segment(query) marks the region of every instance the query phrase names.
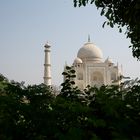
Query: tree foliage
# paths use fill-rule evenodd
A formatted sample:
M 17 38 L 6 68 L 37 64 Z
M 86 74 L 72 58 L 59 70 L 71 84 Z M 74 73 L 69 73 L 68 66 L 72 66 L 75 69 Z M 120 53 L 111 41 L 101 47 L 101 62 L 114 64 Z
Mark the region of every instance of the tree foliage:
M 122 32 L 122 27 L 126 26 L 126 30 L 125 34 L 128 36 L 126 37 L 131 39 L 131 43 L 132 45 L 130 46 L 132 49 L 133 56 L 140 60 L 140 1 L 138 0 L 109 0 L 73 0 L 74 2 L 74 6 L 85 6 L 90 3 L 91 4 L 95 4 L 96 7 L 101 9 L 101 16 L 104 15 L 108 20 L 103 23 L 103 28 L 105 24 L 106 24 L 113 28 L 115 24 L 116 25 L 117 25 L 119 29 L 119 32 Z
M 80 91 L 77 87 L 74 86 L 73 78 L 75 77 L 74 71 L 68 66 L 64 74 L 66 77 L 59 95 L 55 96 L 52 92 L 53 90 L 43 84 L 37 85 L 32 85 L 25 86 L 24 83 L 20 83 L 12 81 L 4 80 L 7 78 L 3 78 L 0 82 L 0 140 L 56 140 L 86 140 L 84 139 L 91 140 L 136 140 L 140 139 L 140 81 L 138 80 L 131 86 L 124 89 L 117 86 L 102 86 L 101 88 L 93 87 L 88 86 L 84 91 Z

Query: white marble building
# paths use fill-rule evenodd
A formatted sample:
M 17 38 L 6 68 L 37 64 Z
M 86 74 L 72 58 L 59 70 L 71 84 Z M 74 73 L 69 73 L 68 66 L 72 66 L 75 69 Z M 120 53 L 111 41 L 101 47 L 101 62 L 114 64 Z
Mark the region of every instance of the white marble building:
M 51 51 L 51 47 L 47 42 L 44 47 L 45 47 L 44 53 L 45 51 L 45 57 L 44 70 L 44 84 L 48 85 L 49 86 L 53 85 L 52 84 L 51 79 L 51 60 L 50 55 Z
M 102 85 L 119 85 L 120 83 L 120 77 L 122 74 L 121 68 L 119 68 L 118 64 L 116 65 L 112 62 L 110 58 L 108 58 L 105 60 L 103 60 L 103 55 L 101 49 L 96 46 L 95 44 L 90 42 L 90 38 L 89 38 L 87 43 L 85 43 L 83 47 L 80 48 L 75 59 L 73 63 L 73 66 L 76 72 L 76 76 L 75 81 L 76 85 L 81 89 L 87 88 L 86 87 L 87 85 L 100 87 Z

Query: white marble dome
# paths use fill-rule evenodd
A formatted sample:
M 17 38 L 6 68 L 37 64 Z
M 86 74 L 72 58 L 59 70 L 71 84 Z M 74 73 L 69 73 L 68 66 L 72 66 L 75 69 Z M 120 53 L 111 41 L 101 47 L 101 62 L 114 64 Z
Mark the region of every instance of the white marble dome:
M 86 58 L 89 59 L 87 58 L 98 59 L 102 59 L 103 57 L 102 51 L 99 49 L 101 48 L 99 48 L 94 44 L 90 42 L 89 42 L 85 44 L 84 45 L 81 49 L 80 47 L 80 50 L 78 52 L 77 57 L 82 59 Z
M 81 59 L 77 57 L 76 59 L 75 57 L 74 63 L 79 64 L 83 63 L 82 62 L 82 60 Z

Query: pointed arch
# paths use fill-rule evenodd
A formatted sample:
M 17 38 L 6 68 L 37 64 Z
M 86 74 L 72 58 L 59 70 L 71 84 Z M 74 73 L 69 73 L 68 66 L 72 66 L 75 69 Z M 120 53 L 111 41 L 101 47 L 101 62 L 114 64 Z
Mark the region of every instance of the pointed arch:
M 94 85 L 99 86 L 100 86 L 104 84 L 104 80 L 103 75 L 102 73 L 98 71 L 93 71 L 95 72 L 92 72 L 90 76 L 91 86 L 96 86 Z

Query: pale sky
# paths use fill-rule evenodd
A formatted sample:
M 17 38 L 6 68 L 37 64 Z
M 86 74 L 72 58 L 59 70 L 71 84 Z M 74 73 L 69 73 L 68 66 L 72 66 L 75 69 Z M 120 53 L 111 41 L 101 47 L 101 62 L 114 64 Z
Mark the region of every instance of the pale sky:
M 131 49 L 129 48 L 130 42 L 123 33 L 119 33 L 117 28 L 111 28 L 107 26 L 104 28 L 102 28 L 102 24 L 106 19 L 100 16 L 100 12 L 96 8 L 94 5 L 89 5 L 85 7 L 77 8 L 73 8 L 73 0 L 6 0 L 0 0 L 0 72 L 10 80 L 14 80 L 19 82 L 23 81 L 27 84 L 38 84 L 43 82 L 44 66 L 44 45 L 47 41 L 52 45 L 51 50 L 52 74 L 52 81 L 53 85 L 60 85 L 63 78 L 61 74 L 63 70 L 65 62 L 70 65 L 72 64 L 76 56 L 78 51 L 83 44 L 87 42 L 88 34 L 90 34 L 91 42 L 95 43 L 102 51 L 105 59 L 109 56 L 114 63 L 118 63 L 123 65 L 123 71 L 125 76 L 129 76 L 132 78 L 140 77 L 140 63 L 137 59 L 132 57 Z

